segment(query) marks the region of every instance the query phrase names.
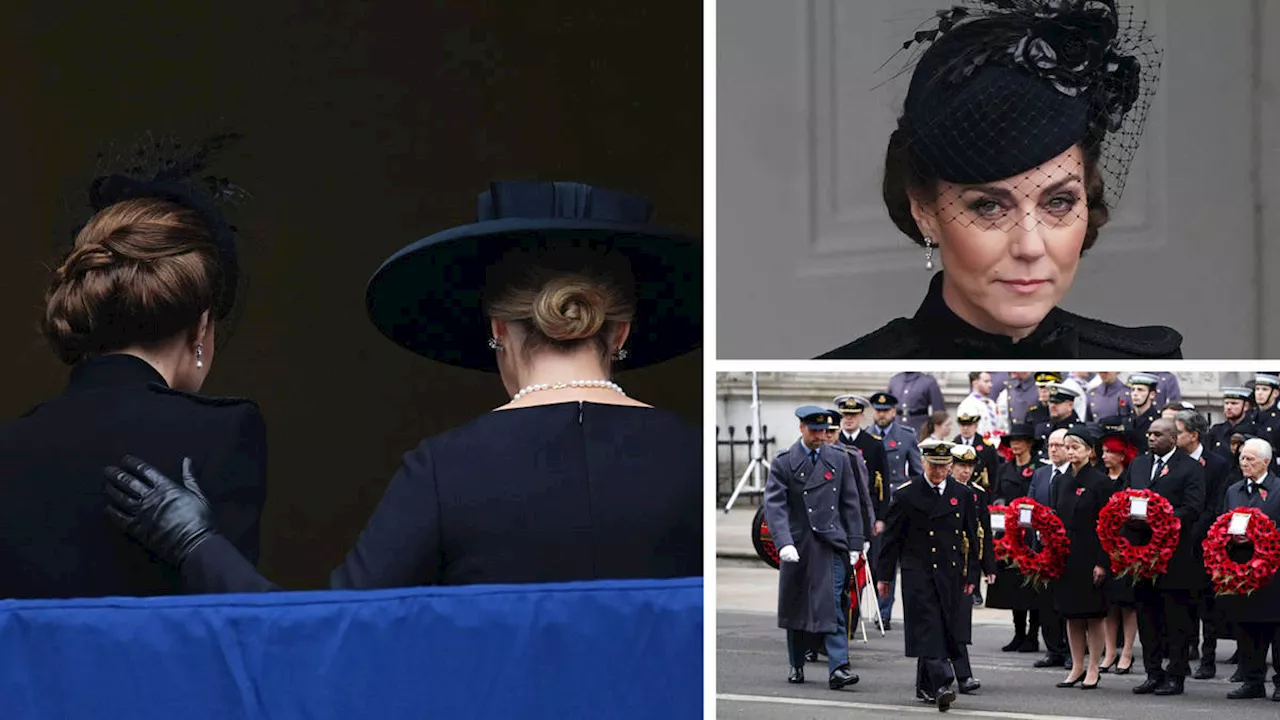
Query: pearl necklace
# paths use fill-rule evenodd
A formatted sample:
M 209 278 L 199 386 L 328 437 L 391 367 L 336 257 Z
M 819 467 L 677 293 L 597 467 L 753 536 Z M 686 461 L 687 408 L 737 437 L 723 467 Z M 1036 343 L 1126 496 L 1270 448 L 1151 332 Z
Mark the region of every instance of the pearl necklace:
M 625 397 L 626 393 L 621 387 L 612 381 L 604 380 L 574 380 L 565 382 L 533 384 L 523 388 L 514 395 L 511 402 L 516 402 L 529 393 L 546 390 L 555 390 L 569 388 L 602 388 L 614 390 Z

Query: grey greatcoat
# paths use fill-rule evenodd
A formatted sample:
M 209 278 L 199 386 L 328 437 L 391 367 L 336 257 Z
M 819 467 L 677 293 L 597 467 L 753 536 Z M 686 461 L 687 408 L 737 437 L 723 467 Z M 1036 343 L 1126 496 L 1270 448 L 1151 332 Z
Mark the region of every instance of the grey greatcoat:
M 781 562 L 779 578 L 778 623 L 780 628 L 824 634 L 838 631 L 833 570 L 833 562 L 838 559 L 847 565 L 849 550 L 861 551 L 864 541 L 858 482 L 848 455 L 842 451 L 825 445 L 820 448 L 817 465 L 810 464 L 809 451 L 798 439 L 789 449 L 780 452 L 772 462 L 764 497 L 765 515 L 774 544 L 779 549 L 793 544 L 801 559 L 796 563 Z

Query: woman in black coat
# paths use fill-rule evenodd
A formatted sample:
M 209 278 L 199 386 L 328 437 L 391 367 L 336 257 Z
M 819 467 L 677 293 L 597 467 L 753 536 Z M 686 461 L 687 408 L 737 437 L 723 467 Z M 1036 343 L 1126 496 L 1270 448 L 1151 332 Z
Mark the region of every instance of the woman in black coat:
M 1007 562 L 1001 561 L 996 563 L 995 582 L 988 585 L 985 606 L 992 609 L 1007 609 L 1012 611 L 1015 636 L 1001 649 L 1006 652 L 1038 652 L 1040 620 L 1032 588 L 1024 583 L 1023 576 Z M 1007 505 L 1013 500 L 1027 495 L 1034 468 L 1034 449 L 1035 435 L 1033 425 L 1015 422 L 1001 442 L 1009 447 L 1013 455 L 1012 461 L 1001 463 L 992 492 L 992 504 Z M 998 538 L 1004 531 L 993 531 Z
M 702 575 L 702 458 L 700 433 L 669 413 L 630 398 L 609 377 L 616 364 L 633 367 L 661 361 L 694 348 L 700 340 L 700 244 L 648 225 L 649 203 L 642 198 L 571 183 L 495 183 L 480 197 L 481 222 L 435 234 L 395 253 L 374 276 L 366 293 L 371 320 L 390 339 L 419 354 L 464 367 L 497 371 L 512 401 L 464 426 L 427 439 L 409 453 L 351 552 L 330 577 L 331 587 L 357 589 L 435 584 L 552 582 L 609 578 L 670 578 Z M 227 545 L 193 489 L 197 482 L 176 483 L 136 459 L 108 472 L 109 511 L 119 526 L 178 568 L 190 587 L 207 593 L 274 589 Z
M 1055 508 L 1066 529 L 1070 547 L 1062 576 L 1051 584 L 1055 609 L 1065 619 L 1073 664 L 1068 676 L 1058 687 L 1071 687 L 1082 682 L 1085 689 L 1097 688 L 1100 662 L 1105 644 L 1104 621 L 1109 608 L 1103 586 L 1108 574 L 1109 560 L 1098 539 L 1097 524 L 1099 513 L 1113 492 L 1110 480 L 1093 465 L 1100 436 L 1093 425 L 1079 424 L 1069 429 L 1065 441 L 1072 472 L 1055 488 Z M 1087 667 L 1083 661 L 1087 647 L 1089 660 Z
M 130 452 L 144 454 L 167 473 L 180 473 L 185 456 L 202 479 L 209 512 L 230 543 L 251 565 L 259 559 L 259 518 L 265 499 L 266 438 L 263 417 L 249 400 L 208 397 L 198 394 L 214 362 L 216 340 L 234 306 L 237 272 L 234 236 L 206 195 L 169 170 L 154 178 L 112 175 L 97 179 L 91 192 L 92 218 L 78 231 L 72 247 L 55 271 L 46 294 L 42 331 L 57 356 L 72 368 L 66 390 L 0 430 L 0 598 L 53 598 L 173 594 L 182 590 L 176 573 L 111 526 L 102 514 L 101 467 Z M 199 165 L 180 159 L 172 166 L 200 171 Z
M 938 254 L 946 271 L 932 274 L 925 297 L 913 316 L 894 319 L 878 330 L 823 355 L 822 359 L 1093 358 L 1181 358 L 1181 335 L 1163 326 L 1125 327 L 1071 313 L 1059 307 L 1083 268 L 1079 259 L 1094 246 L 1116 203 L 1149 106 L 1149 91 L 1158 78 L 1158 64 L 1143 25 L 1108 2 L 988 2 L 980 9 L 971 4 L 940 12 L 938 28 L 916 32 L 914 42 L 929 42 L 914 68 L 901 116 L 888 140 L 882 188 L 888 215 L 900 231 L 923 250 L 922 266 L 931 272 Z M 1068 72 L 1056 60 L 1069 56 L 1087 58 Z M 1058 47 L 1064 37 L 1077 48 Z
M 1106 595 L 1110 605 L 1105 623 L 1105 651 L 1100 671 L 1104 673 L 1128 674 L 1132 670 L 1134 646 L 1138 631 L 1138 618 L 1133 579 L 1112 577 L 1106 581 Z M 1102 467 L 1114 493 L 1128 485 L 1127 467 L 1139 453 L 1136 432 L 1120 417 L 1114 416 L 1099 420 L 1103 430 L 1102 453 Z

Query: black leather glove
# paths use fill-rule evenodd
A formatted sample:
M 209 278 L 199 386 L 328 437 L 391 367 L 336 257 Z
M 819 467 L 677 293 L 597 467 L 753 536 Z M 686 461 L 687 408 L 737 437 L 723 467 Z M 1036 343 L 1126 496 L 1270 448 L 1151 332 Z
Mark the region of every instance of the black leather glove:
M 183 462 L 183 484 L 176 483 L 152 466 L 135 457 L 125 456 L 122 462 L 124 469 L 112 466 L 103 469 L 107 479 L 103 487 L 109 501 L 105 511 L 114 524 L 163 560 L 176 568 L 203 542 L 217 532 L 213 522 L 212 511 L 191 470 L 191 459 L 185 458 Z

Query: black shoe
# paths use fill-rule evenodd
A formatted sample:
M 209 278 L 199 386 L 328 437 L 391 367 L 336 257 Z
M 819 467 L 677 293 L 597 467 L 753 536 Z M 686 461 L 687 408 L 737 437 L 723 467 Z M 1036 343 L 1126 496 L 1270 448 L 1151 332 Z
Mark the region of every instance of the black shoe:
M 1159 686 L 1155 688 L 1152 694 L 1159 696 L 1165 696 L 1180 695 L 1184 693 L 1184 686 L 1185 678 L 1178 676 L 1168 676 Z
M 1132 690 L 1134 694 L 1151 694 L 1159 687 L 1163 684 L 1162 679 L 1158 676 L 1148 675 L 1146 679 Z
M 1013 639 L 1007 644 L 1000 649 L 1004 652 L 1017 652 L 1026 639 L 1024 635 L 1015 635 Z
M 1098 688 L 1100 683 L 1100 677 L 1099 680 L 1092 684 L 1082 683 L 1080 687 L 1084 690 L 1093 690 Z
M 1242 670 L 1238 669 L 1232 674 L 1233 675 L 1229 678 L 1229 682 L 1234 683 L 1240 683 L 1244 682 L 1244 674 Z
M 1214 660 L 1206 659 L 1201 661 L 1193 676 L 1194 679 L 1201 680 L 1211 679 L 1215 677 L 1216 673 L 1216 664 Z
M 1063 667 L 1066 659 L 1059 655 L 1048 654 L 1033 664 L 1034 668 L 1040 668 Z
M 1267 697 L 1265 687 L 1262 683 L 1246 683 L 1225 695 L 1229 699 L 1259 699 Z
M 1040 648 L 1038 639 L 1034 636 L 1027 636 L 1022 642 L 1022 643 L 1017 649 L 1017 651 L 1022 653 L 1039 652 Z
M 1118 660 L 1112 672 L 1117 675 L 1126 675 L 1131 673 L 1133 664 L 1132 658 L 1129 666 L 1123 667 L 1119 667 L 1119 660 Z
M 883 630 L 887 632 L 892 629 L 891 621 L 887 619 L 882 619 Z
M 792 667 L 788 678 L 788 682 L 794 684 L 799 684 L 804 682 L 804 672 L 803 667 Z
M 981 682 L 974 678 L 966 678 L 958 682 L 959 692 L 963 694 L 972 694 L 981 688 Z
M 972 597 L 972 603 L 974 607 L 979 607 L 983 605 L 983 601 L 981 597 L 975 593 Z
M 805 661 L 809 663 L 819 662 L 819 656 L 817 650 L 807 650 L 805 653 Z
M 853 685 L 859 682 L 859 676 L 851 672 L 848 666 L 841 666 L 829 675 L 829 687 L 833 690 L 839 690 L 846 686 Z
M 942 687 L 937 690 L 935 694 L 936 701 L 939 711 L 946 712 L 957 697 L 955 693 L 950 687 Z
M 1069 680 L 1057 683 L 1056 686 L 1058 688 L 1069 688 L 1073 687 L 1078 684 L 1082 683 L 1084 676 L 1082 673 L 1082 675 L 1073 680 Z

